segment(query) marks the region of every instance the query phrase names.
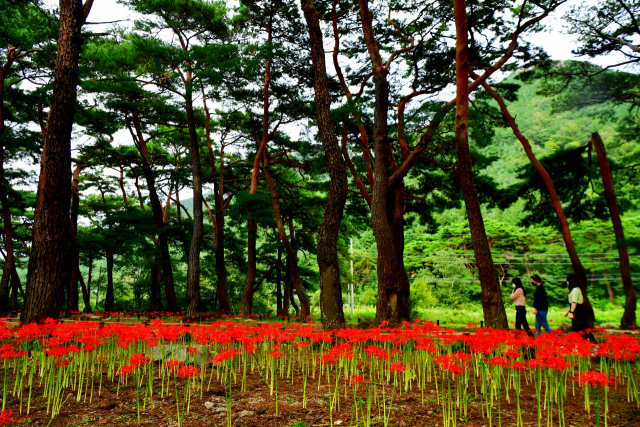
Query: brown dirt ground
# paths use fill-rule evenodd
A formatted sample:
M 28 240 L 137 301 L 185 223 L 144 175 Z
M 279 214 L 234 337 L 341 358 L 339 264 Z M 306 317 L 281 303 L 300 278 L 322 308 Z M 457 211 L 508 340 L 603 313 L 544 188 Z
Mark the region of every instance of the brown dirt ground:
M 278 383 L 279 393 L 278 403 L 279 415 L 275 417 L 275 396 L 271 396 L 268 387 L 257 372 L 247 376 L 247 391 L 241 393 L 239 382 L 235 387 L 232 396 L 233 426 L 240 427 L 266 426 L 271 427 L 298 426 L 329 426 L 328 389 L 326 382 L 318 388 L 317 380 L 309 379 L 307 385 L 307 408 L 302 408 L 302 382 L 299 376 L 294 377 L 294 383 L 280 379 Z M 136 392 L 134 388 L 121 389 L 117 397 L 115 391 L 116 383 L 103 381 L 102 395 L 97 397 L 97 382 L 94 391 L 93 402 L 86 401 L 76 402 L 75 395 L 66 401 L 61 412 L 52 422 L 46 411 L 46 403 L 40 388 L 34 388 L 30 415 L 20 420 L 16 426 L 128 426 L 137 424 Z M 443 426 L 440 404 L 436 403 L 435 386 L 424 393 L 424 405 L 418 388 L 394 398 L 390 426 L 399 427 L 422 426 Z M 184 419 L 184 427 L 203 427 L 226 426 L 225 412 L 220 407 L 225 401 L 223 387 L 213 379 L 210 392 L 204 391 L 202 399 L 196 392 L 192 394 L 191 409 Z M 635 403 L 627 403 L 626 387 L 610 388 L 608 427 L 629 427 L 640 426 L 640 412 Z M 161 398 L 159 394 L 161 381 L 157 378 L 154 382 L 154 409 L 141 410 L 141 426 L 170 427 L 178 426 L 174 396 Z M 568 392 L 564 402 L 567 427 L 596 426 L 593 412 L 589 418 L 584 409 L 584 399 L 581 388 L 575 385 L 576 396 L 571 396 L 571 386 L 568 382 Z M 525 384 L 523 379 L 524 392 L 520 397 L 525 426 L 537 426 L 537 404 L 532 384 Z M 481 416 L 481 399 L 472 396 L 467 416 L 460 415 L 457 426 L 489 427 L 489 420 Z M 342 394 L 340 410 L 333 411 L 333 422 L 342 421 L 341 426 L 350 426 L 352 417 L 351 395 L 346 399 Z M 515 426 L 516 404 L 511 390 L 511 404 L 503 398 L 501 404 L 502 426 Z M 25 416 L 26 402 L 23 403 L 23 414 L 19 415 L 19 400 L 8 395 L 7 408 L 13 410 L 15 420 Z M 208 401 L 219 405 L 208 411 L 203 404 Z M 494 418 L 491 425 L 498 426 L 497 410 L 494 410 Z M 547 412 L 543 411 L 542 425 L 547 426 Z M 557 413 L 554 409 L 553 425 L 557 425 Z M 241 411 L 252 411 L 251 415 L 240 416 Z M 374 426 L 383 426 L 382 421 L 378 419 Z M 183 390 L 179 386 L 178 391 L 181 398 Z M 472 387 L 468 392 L 473 396 L 474 392 Z

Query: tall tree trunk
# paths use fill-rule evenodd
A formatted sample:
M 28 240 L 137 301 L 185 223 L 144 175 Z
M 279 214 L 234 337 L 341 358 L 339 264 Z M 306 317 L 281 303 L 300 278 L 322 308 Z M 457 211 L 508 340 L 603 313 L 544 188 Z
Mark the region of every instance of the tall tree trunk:
M 10 288 L 10 284 L 11 266 L 5 259 L 5 263 L 3 268 L 3 272 L 2 276 L 0 280 L 0 313 L 6 312 L 9 308 Z
M 268 165 L 266 153 L 264 159 L 264 173 L 270 190 L 272 203 L 276 220 L 277 227 L 285 249 L 290 260 L 291 276 L 294 288 L 300 301 L 300 306 L 299 315 L 301 319 L 307 319 L 310 315 L 310 302 L 303 289 L 298 267 L 297 262 L 297 250 L 295 250 L 291 242 L 294 237 L 293 234 L 292 220 L 289 225 L 291 241 L 285 231 L 283 219 L 280 212 L 279 204 L 275 185 L 268 170 Z
M 256 250 L 257 222 L 255 219 L 248 219 L 248 264 L 244 287 L 240 304 L 240 315 L 246 317 L 253 313 L 253 297 L 257 266 Z M 258 149 L 254 161 L 251 178 L 250 195 L 256 195 L 257 189 L 259 170 L 259 166 L 264 156 L 269 138 L 269 93 L 270 79 L 271 75 L 270 71 L 272 59 L 270 57 L 266 60 L 265 67 L 265 73 L 263 89 L 263 114 L 262 139 L 258 142 Z M 267 45 L 270 46 L 272 42 L 272 23 L 273 17 L 270 13 L 267 26 Z
M 200 310 L 200 258 L 201 246 L 203 238 L 203 223 L 202 180 L 200 157 L 200 149 L 195 126 L 195 122 L 192 101 L 191 81 L 186 86 L 186 95 L 185 102 L 191 148 L 190 152 L 192 160 L 193 205 L 193 227 L 192 236 L 188 259 L 187 280 L 187 314 L 192 315 Z
M 282 276 L 281 272 L 282 266 L 282 252 L 280 248 L 278 248 L 278 254 L 276 266 L 276 291 L 277 313 L 278 316 L 282 314 L 283 310 L 283 306 L 282 281 Z
M 619 213 L 613 186 L 611 172 L 604 145 L 600 136 L 597 132 L 592 134 L 591 139 L 597 155 L 600 166 L 604 188 L 604 192 L 607 202 L 613 227 L 620 260 L 620 270 L 625 296 L 625 309 L 621 320 L 620 327 L 625 328 L 633 327 L 637 326 L 636 321 L 636 295 L 631 278 L 631 275 L 628 250 L 624 244 L 625 237 L 624 230 Z
M 72 200 L 70 214 L 70 234 L 71 238 L 70 255 L 70 260 L 71 268 L 70 273 L 69 290 L 67 298 L 67 311 L 79 311 L 78 285 L 80 273 L 79 268 L 79 250 L 76 239 L 77 237 L 77 225 L 79 205 L 79 178 L 81 171 L 87 163 L 89 159 L 87 158 L 77 164 L 72 175 L 71 192 Z
M 247 274 L 245 278 L 245 283 L 241 297 L 239 312 L 240 316 L 247 317 L 253 313 L 253 301 L 254 285 L 256 277 L 257 258 L 256 256 L 257 220 L 248 220 L 248 230 L 247 249 L 248 247 L 247 259 L 248 265 Z
M 482 290 L 482 301 L 485 324 L 489 327 L 504 329 L 508 329 L 508 323 L 496 270 L 493 261 L 485 230 L 479 201 L 473 179 L 472 163 L 468 137 L 468 115 L 469 71 L 468 28 L 466 12 L 466 5 L 464 0 L 453 0 L 456 31 L 456 83 L 457 87 L 455 129 L 455 136 L 459 167 L 458 172 L 468 217 L 476 263 L 479 273 Z
M 481 85 L 497 102 L 505 119 L 509 124 L 514 134 L 521 144 L 529 160 L 539 174 L 545 184 L 560 225 L 564 243 L 571 262 L 573 272 L 578 276 L 579 283 L 584 296 L 584 306 L 588 316 L 589 324 L 593 327 L 594 317 L 594 313 L 588 297 L 587 288 L 587 280 L 586 271 L 580 259 L 574 244 L 567 219 L 552 178 L 542 164 L 537 159 L 528 140 L 519 129 L 515 120 L 509 112 L 505 102 L 502 97 L 485 82 Z
M 115 253 L 111 250 L 106 250 L 107 276 L 107 288 L 105 296 L 104 310 L 108 312 L 113 312 L 115 300 L 114 293 L 113 277 L 114 257 Z
M 59 317 L 65 285 L 68 279 L 69 225 L 71 166 L 71 135 L 75 112 L 77 91 L 79 54 L 82 42 L 81 29 L 89 12 L 92 0 L 88 0 L 84 8 L 80 0 L 61 0 L 59 8 L 59 25 L 58 46 L 52 100 L 44 142 L 33 225 L 33 245 L 28 267 L 28 284 L 24 308 L 21 313 L 21 323 L 28 323 L 43 320 L 48 317 L 55 318 Z
M 322 31 L 319 24 L 319 17 L 312 0 L 301 0 L 301 4 L 308 27 L 311 45 L 314 80 L 314 87 L 317 119 L 319 132 L 328 166 L 331 183 L 326 203 L 324 207 L 324 216 L 318 237 L 317 258 L 320 276 L 320 304 L 322 324 L 325 329 L 343 328 L 345 324 L 337 247 L 337 243 L 340 226 L 347 197 L 348 190 L 346 169 L 335 132 L 330 110 L 331 100 L 329 96 Z
M 393 238 L 393 246 L 395 251 L 395 255 L 399 285 L 398 299 L 397 303 L 398 317 L 402 319 L 408 319 L 411 317 L 410 296 L 410 284 L 404 263 L 404 222 L 405 202 L 404 179 L 399 179 L 394 185 L 388 196 L 387 214 Z
M 15 260 L 11 266 L 10 274 L 11 294 L 9 309 L 11 311 L 16 311 L 19 309 L 18 300 L 18 293 L 20 292 L 22 294 L 23 302 L 25 296 L 22 290 L 21 282 L 16 269 Z
M 156 255 L 154 265 L 152 265 L 150 273 L 151 273 L 151 281 L 149 295 L 150 293 L 150 302 L 149 311 L 153 312 L 156 311 L 162 311 L 162 303 L 160 286 L 161 274 L 161 269 L 159 263 L 161 259 L 160 255 Z
M 90 300 L 90 292 L 86 285 L 82 276 L 81 272 L 78 269 L 78 275 L 83 297 L 84 308 L 84 312 L 89 314 L 93 312 L 92 311 Z
M 217 295 L 218 311 L 227 313 L 231 313 L 231 305 L 228 291 L 227 272 L 225 263 L 224 242 L 225 225 L 224 216 L 224 175 L 225 171 L 224 160 L 224 145 L 221 145 L 220 152 L 220 173 L 218 178 L 210 135 L 210 113 L 206 101 L 206 97 L 203 91 L 203 101 L 206 117 L 206 138 L 214 188 L 214 227 L 214 239 L 216 267 L 217 281 Z
M 12 65 L 18 54 L 17 48 L 12 46 L 7 54 L 7 60 L 4 65 L 0 68 L 0 200 L 4 230 L 4 235 L 3 237 L 7 253 L 5 259 L 5 264 L 0 287 L 0 313 L 8 309 L 9 305 L 10 287 L 9 288 L 11 271 L 15 264 L 12 237 L 12 225 L 7 196 L 8 183 L 5 177 L 4 171 L 5 151 L 4 139 L 5 125 L 4 101 L 5 83 Z
M 291 271 L 290 264 L 291 266 L 291 261 L 287 254 L 285 257 L 285 273 L 283 294 L 282 309 L 282 313 L 285 317 L 289 317 L 289 309 L 291 300 L 289 296 L 292 292 L 292 286 Z
M 387 208 L 387 198 L 390 197 L 389 181 L 391 146 L 389 142 L 387 121 L 389 102 L 389 85 L 387 79 L 388 71 L 385 67 L 381 57 L 378 44 L 374 36 L 372 20 L 368 7 L 368 0 L 358 0 L 364 39 L 373 68 L 373 77 L 375 92 L 373 137 L 375 152 L 373 185 L 371 201 L 371 217 L 373 230 L 377 245 L 377 268 L 378 288 L 376 312 L 376 322 L 389 321 L 392 325 L 408 319 L 399 308 L 400 295 L 404 292 L 402 281 L 397 273 L 398 268 L 391 227 L 389 223 Z
M 295 286 L 291 286 L 289 288 L 289 298 L 291 305 L 294 309 L 296 313 L 296 317 L 300 317 L 300 308 L 296 303 L 295 299 L 294 290 Z M 295 265 L 292 262 L 291 265 Z M 293 275 L 290 276 L 293 278 Z M 293 281 L 292 284 L 293 285 Z
M 167 236 L 164 227 L 163 210 L 155 185 L 155 178 L 150 163 L 149 153 L 146 144 L 140 125 L 140 121 L 137 112 L 132 111 L 133 122 L 135 129 L 135 133 L 132 131 L 138 149 L 142 157 L 142 168 L 147 184 L 149 200 L 151 204 L 153 217 L 158 231 L 158 242 L 160 251 L 164 285 L 166 305 L 169 312 L 179 312 L 180 309 L 175 292 L 175 287 L 169 250 Z

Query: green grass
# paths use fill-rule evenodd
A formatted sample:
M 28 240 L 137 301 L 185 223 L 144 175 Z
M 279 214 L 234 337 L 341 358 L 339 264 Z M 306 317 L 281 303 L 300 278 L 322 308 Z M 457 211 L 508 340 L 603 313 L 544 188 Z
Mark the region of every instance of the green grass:
M 479 325 L 483 318 L 482 308 L 479 303 L 476 305 L 467 304 L 463 308 L 457 309 L 445 307 L 436 307 L 428 309 L 422 309 L 418 310 L 418 318 L 435 322 L 439 320 L 441 326 L 458 327 L 465 326 L 469 323 L 476 323 Z M 604 308 L 599 308 L 597 304 L 594 304 L 595 316 L 597 324 L 614 323 L 618 326 L 624 311 L 622 307 L 614 306 L 610 304 L 604 304 Z M 567 307 L 550 307 L 548 314 L 549 325 L 553 329 L 557 329 L 561 323 L 572 323 L 569 319 L 563 317 Z M 355 308 L 353 315 L 345 311 L 345 316 L 349 318 L 348 323 L 353 324 L 358 323 L 358 317 L 371 319 L 375 318 L 375 307 L 369 306 Z M 511 327 L 515 326 L 515 309 L 513 305 L 506 306 L 507 316 Z M 527 307 L 527 319 L 530 327 L 535 328 L 535 318 L 532 307 Z

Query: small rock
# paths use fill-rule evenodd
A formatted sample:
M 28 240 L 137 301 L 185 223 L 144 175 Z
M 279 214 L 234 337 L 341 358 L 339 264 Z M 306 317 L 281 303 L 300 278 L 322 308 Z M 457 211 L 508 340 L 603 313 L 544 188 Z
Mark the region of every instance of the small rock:
M 213 408 L 214 404 L 213 402 L 205 402 L 204 404 L 205 408 L 210 410 L 211 409 Z
M 606 329 L 616 328 L 617 327 L 615 323 L 604 323 L 606 324 L 601 324 L 600 327 Z
M 255 415 L 255 412 L 253 411 L 244 410 L 237 414 L 238 419 L 239 418 L 241 418 Z
M 341 420 L 336 420 L 335 422 L 334 420 L 334 425 L 340 425 L 344 422 Z
M 433 411 L 428 411 L 428 414 L 431 415 L 433 414 Z

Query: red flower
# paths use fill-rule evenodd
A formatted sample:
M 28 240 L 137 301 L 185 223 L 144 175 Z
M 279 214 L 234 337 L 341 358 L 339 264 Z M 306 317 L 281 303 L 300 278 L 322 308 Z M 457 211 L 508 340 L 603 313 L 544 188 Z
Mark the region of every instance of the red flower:
M 6 411 L 3 410 L 0 414 L 0 426 L 7 424 L 11 424 L 17 422 L 18 420 L 11 419 L 12 414 L 12 410 Z
M 400 363 L 392 363 L 390 366 L 390 370 L 393 372 L 404 372 L 406 369 L 406 367 Z
M 363 384 L 366 382 L 363 377 L 359 375 L 354 375 L 349 381 L 349 382 L 352 386 L 356 384 Z
M 590 385 L 596 387 L 600 387 L 605 388 L 609 384 L 614 382 L 613 378 L 608 378 L 605 374 L 597 372 L 585 372 L 581 374 L 579 379 L 579 383 L 585 386 Z
M 179 377 L 184 379 L 188 378 L 192 378 L 200 372 L 201 371 L 197 368 L 193 366 L 183 366 L 178 370 L 177 374 Z

